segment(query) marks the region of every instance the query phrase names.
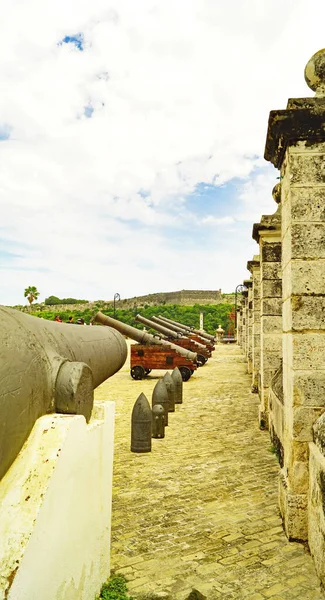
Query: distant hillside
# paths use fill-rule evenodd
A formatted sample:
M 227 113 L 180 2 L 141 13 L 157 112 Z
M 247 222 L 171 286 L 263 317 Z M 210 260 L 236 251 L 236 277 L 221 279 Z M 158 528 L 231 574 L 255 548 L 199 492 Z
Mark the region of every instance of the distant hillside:
M 163 292 L 123 299 L 116 301 L 116 307 L 122 308 L 126 310 L 146 307 L 167 305 L 192 306 L 197 305 L 203 306 L 207 305 L 230 304 L 234 304 L 234 294 L 222 294 L 221 289 L 217 290 L 184 290 L 172 292 Z M 92 302 L 81 301 L 75 304 L 61 304 L 53 303 L 57 312 L 67 311 L 94 310 L 102 310 L 113 306 L 113 300 L 99 300 Z M 36 310 L 42 310 L 42 305 L 33 304 Z M 18 306 L 17 308 L 24 310 L 24 306 Z M 47 302 L 47 306 L 49 309 L 52 305 Z

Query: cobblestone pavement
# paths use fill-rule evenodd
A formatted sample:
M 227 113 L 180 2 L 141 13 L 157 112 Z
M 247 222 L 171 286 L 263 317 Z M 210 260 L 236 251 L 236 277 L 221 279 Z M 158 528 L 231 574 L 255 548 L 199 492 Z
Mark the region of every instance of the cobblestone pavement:
M 184 403 L 176 407 L 176 412 L 170 414 L 165 440 L 152 440 L 152 452 L 147 454 L 130 453 L 130 421 L 133 404 L 140 393 L 144 391 L 150 402 L 153 388 L 162 372 L 151 373 L 147 380 L 135 381 L 130 378 L 128 361 L 120 372 L 97 389 L 96 398 L 116 401 L 116 420 L 112 534 L 112 569 L 127 576 L 129 591 L 136 598 L 144 598 L 151 592 L 172 600 L 185 600 L 193 588 L 208 599 L 287 600 L 295 598 L 306 600 L 323 599 L 311 557 L 304 545 L 286 541 L 277 506 L 277 483 L 278 463 L 272 452 L 268 433 L 259 431 L 257 421 L 257 396 L 250 393 L 250 381 L 241 351 L 236 345 L 218 345 L 212 358 L 184 384 Z

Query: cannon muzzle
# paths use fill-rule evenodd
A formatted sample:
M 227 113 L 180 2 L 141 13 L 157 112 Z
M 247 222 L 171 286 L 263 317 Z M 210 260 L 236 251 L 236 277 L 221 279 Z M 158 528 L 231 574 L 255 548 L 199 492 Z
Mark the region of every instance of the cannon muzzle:
M 180 338 L 182 334 L 172 330 L 172 329 L 168 328 L 166 323 L 166 327 L 163 325 L 157 322 L 155 322 L 145 318 L 138 314 L 137 316 L 136 314 L 135 320 L 142 323 L 155 330 L 171 338 L 178 339 Z
M 207 345 L 209 344 L 208 340 L 198 335 L 179 326 L 177 326 L 166 321 L 159 317 L 153 316 L 152 319 L 152 323 L 151 327 L 159 329 L 157 328 L 160 327 L 167 328 L 170 332 L 182 337 L 184 339 L 191 339 L 191 334 L 195 339 L 195 343 L 197 346 L 197 350 L 202 349 L 206 350 Z M 199 338 L 202 342 L 197 341 Z
M 215 342 L 215 337 L 203 331 L 192 328 L 175 321 L 169 319 L 159 314 L 159 318 L 168 323 L 170 323 L 180 327 L 184 330 L 194 333 L 210 341 Z
M 0 307 L 0 379 L 1 383 L 0 396 L 0 480 L 17 455 L 28 436 L 36 420 L 42 415 L 53 412 L 84 415 L 88 422 L 93 406 L 93 389 L 122 367 L 127 357 L 127 346 L 122 336 L 113 329 L 104 329 L 52 322 L 31 316 L 10 308 Z
M 97 322 L 114 328 L 124 335 L 142 344 L 151 345 L 165 345 L 174 349 L 177 353 L 194 362 L 197 362 L 197 353 L 188 350 L 170 342 L 162 339 L 158 336 L 151 335 L 147 332 L 126 324 L 102 313 L 98 312 L 93 318 L 93 322 Z

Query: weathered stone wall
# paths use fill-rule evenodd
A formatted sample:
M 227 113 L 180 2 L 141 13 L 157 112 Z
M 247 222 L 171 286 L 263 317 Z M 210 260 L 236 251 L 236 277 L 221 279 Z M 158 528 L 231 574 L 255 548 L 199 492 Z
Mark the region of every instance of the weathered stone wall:
M 260 320 L 260 262 L 259 255 L 254 256 L 252 261 L 248 261 L 247 268 L 251 273 L 252 277 L 252 333 L 251 331 L 252 338 L 252 393 L 257 393 L 259 385 L 260 361 L 260 353 L 261 355 L 260 340 L 261 337 L 260 332 L 261 327 Z
M 280 172 L 281 185 L 275 187 L 273 194 L 279 207 L 274 215 L 263 216 L 260 223 L 254 225 L 253 236 L 260 246 L 260 319 L 261 327 L 260 378 L 259 391 L 261 400 L 259 420 L 270 427 L 271 438 L 280 462 L 279 503 L 286 533 L 289 539 L 308 540 L 318 573 L 325 585 L 325 342 L 325 89 L 325 50 L 321 50 L 309 62 L 304 73 L 307 83 L 317 93 L 315 98 L 289 99 L 286 110 L 270 112 L 265 156 Z M 250 370 L 249 337 L 253 337 L 248 324 L 250 291 L 244 301 L 243 322 L 246 317 L 245 340 L 243 335 L 243 348 Z
M 0 598 L 11 600 L 41 599 L 54 600 L 80 599 L 87 600 L 95 598 L 110 572 L 110 542 L 114 431 L 114 402 L 99 402 L 94 405 L 92 417 L 88 425 L 82 415 L 46 415 L 37 420 L 30 436 L 14 463 L 1 481 L 0 490 L 1 519 L 0 524 Z

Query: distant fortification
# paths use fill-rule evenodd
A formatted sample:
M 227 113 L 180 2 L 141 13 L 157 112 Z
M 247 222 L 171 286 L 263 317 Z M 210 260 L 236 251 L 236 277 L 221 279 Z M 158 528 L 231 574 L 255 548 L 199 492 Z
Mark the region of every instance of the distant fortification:
M 166 305 L 173 304 L 187 306 L 191 306 L 195 304 L 205 305 L 208 304 L 218 304 L 228 301 L 223 298 L 220 288 L 219 290 L 184 290 L 172 292 L 165 292 L 146 295 L 145 296 L 135 297 L 124 300 L 124 304 L 130 306 L 136 304 L 140 306 L 145 304 L 150 305 L 164 304 Z
M 235 298 L 235 294 L 222 294 L 221 289 L 217 290 L 183 290 L 172 292 L 164 292 L 129 298 L 119 300 L 116 304 L 119 309 L 132 309 L 150 306 L 169 305 L 192 306 L 196 304 L 201 305 L 234 304 Z M 62 311 L 84 311 L 88 309 L 93 310 L 99 309 L 104 310 L 113 305 L 113 300 L 99 300 L 91 302 L 86 302 L 78 304 L 59 304 L 51 305 L 37 304 L 33 305 L 34 312 L 45 310 L 52 310 L 55 306 L 55 310 L 58 314 Z M 28 312 L 29 306 L 15 306 L 14 308 Z

